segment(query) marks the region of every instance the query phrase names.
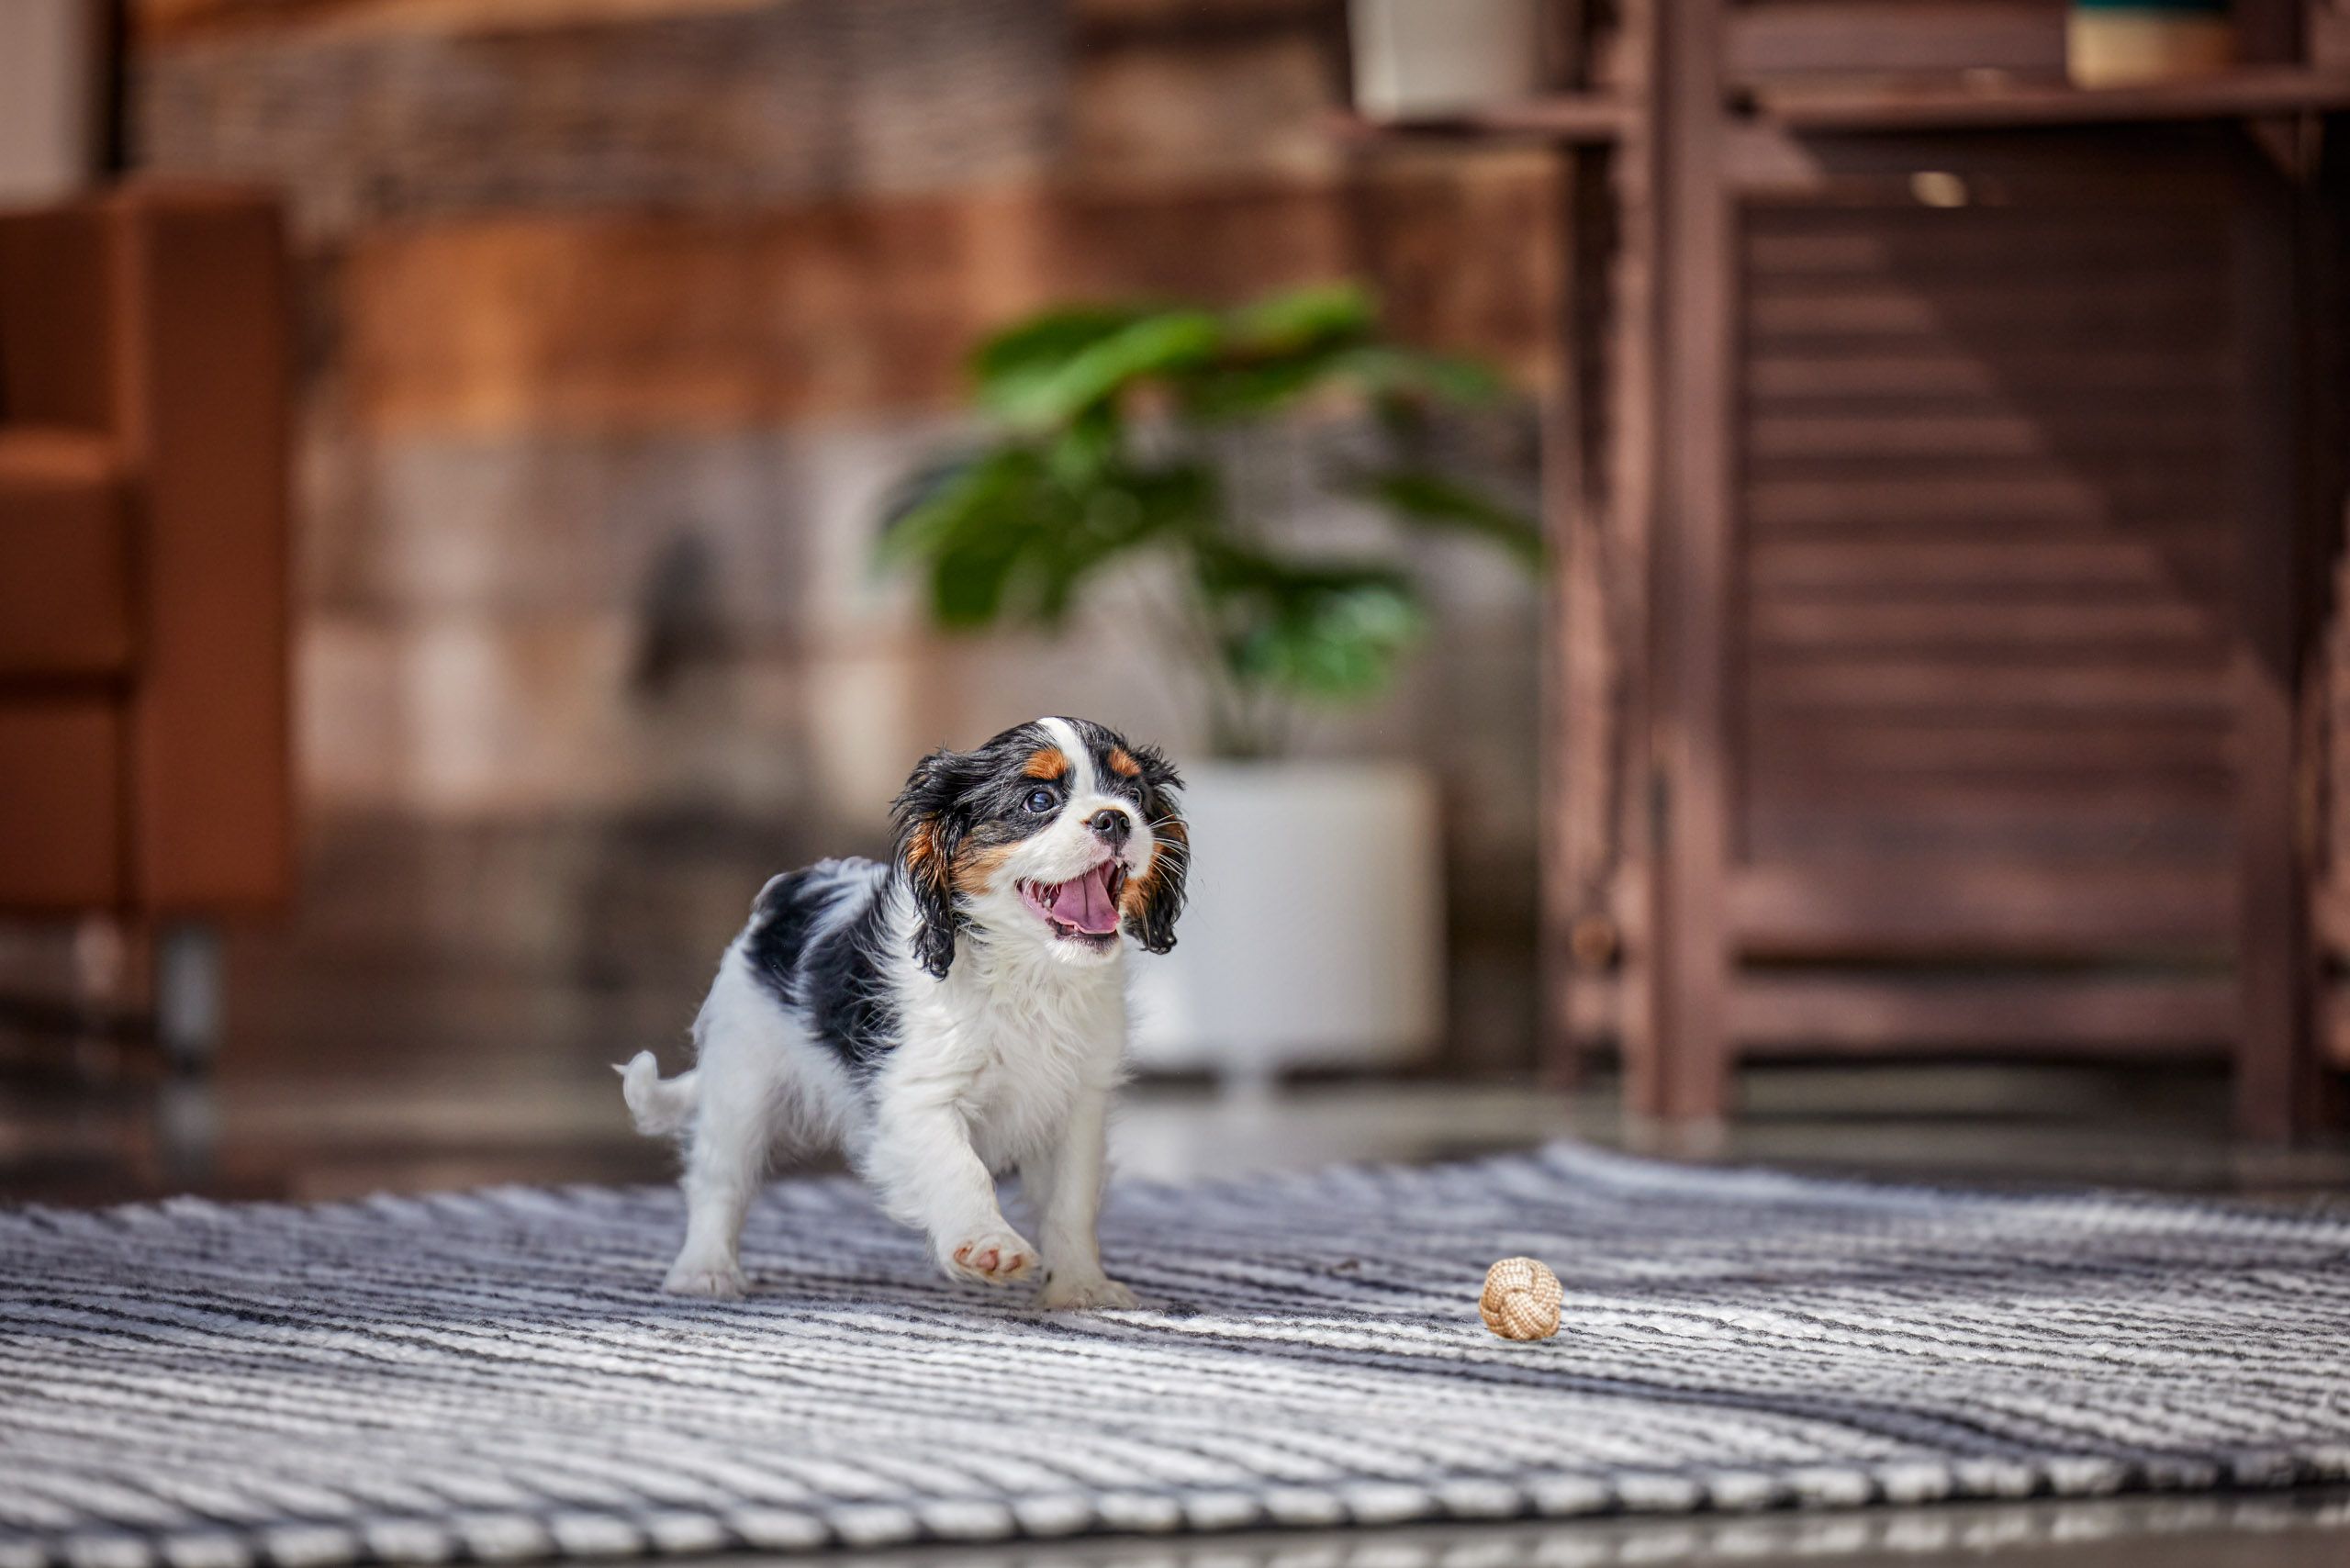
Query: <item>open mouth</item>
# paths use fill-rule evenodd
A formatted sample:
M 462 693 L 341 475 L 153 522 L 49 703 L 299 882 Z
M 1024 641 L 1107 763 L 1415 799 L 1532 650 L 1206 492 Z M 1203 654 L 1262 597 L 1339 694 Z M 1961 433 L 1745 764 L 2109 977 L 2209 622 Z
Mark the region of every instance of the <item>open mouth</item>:
M 1016 885 L 1024 903 L 1051 925 L 1057 939 L 1080 938 L 1100 946 L 1116 935 L 1119 923 L 1119 900 L 1128 877 L 1125 867 L 1113 861 L 1096 866 L 1080 877 L 1058 883 L 1042 883 L 1022 879 Z

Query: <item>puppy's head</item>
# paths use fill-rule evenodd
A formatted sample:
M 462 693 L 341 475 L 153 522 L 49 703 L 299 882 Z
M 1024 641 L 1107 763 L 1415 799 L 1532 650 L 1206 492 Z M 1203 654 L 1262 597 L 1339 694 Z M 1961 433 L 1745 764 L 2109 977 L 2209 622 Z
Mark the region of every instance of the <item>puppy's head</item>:
M 916 957 L 926 971 L 944 979 L 952 965 L 958 936 L 976 928 L 991 943 L 1017 946 L 1072 965 L 1106 962 L 1115 956 L 1121 928 L 1154 953 L 1169 950 L 1182 903 L 1190 846 L 1177 795 L 1181 781 L 1163 756 L 1152 747 L 1128 745 L 1107 726 L 1054 716 L 1016 726 L 970 752 L 936 752 L 921 761 L 896 802 L 897 854 L 917 910 Z

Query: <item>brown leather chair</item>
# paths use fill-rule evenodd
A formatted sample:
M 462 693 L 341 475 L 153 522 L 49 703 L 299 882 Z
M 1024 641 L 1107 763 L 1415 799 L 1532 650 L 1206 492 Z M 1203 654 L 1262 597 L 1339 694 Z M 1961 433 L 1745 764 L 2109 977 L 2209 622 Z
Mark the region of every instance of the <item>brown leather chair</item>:
M 204 935 L 218 917 L 276 909 L 290 891 L 292 828 L 288 719 L 288 278 L 282 220 L 272 198 L 244 190 L 136 183 L 61 207 L 0 213 L 0 916 L 107 915 L 162 934 L 157 995 L 166 1042 L 185 1055 L 202 1049 L 217 1006 L 217 944 Z

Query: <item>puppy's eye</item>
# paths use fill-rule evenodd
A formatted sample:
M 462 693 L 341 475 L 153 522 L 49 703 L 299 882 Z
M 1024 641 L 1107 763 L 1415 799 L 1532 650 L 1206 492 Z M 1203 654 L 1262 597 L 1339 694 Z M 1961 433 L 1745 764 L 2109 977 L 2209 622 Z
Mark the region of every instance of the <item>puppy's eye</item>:
M 1055 792 L 1047 789 L 1038 788 L 1030 792 L 1024 802 L 1025 809 L 1032 813 L 1041 813 L 1052 809 L 1058 800 Z

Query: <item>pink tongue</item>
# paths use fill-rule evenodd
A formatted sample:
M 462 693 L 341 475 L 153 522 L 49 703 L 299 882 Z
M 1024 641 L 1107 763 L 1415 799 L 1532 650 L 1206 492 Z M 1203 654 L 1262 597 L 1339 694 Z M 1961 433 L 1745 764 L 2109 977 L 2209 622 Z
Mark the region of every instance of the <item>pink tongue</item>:
M 1051 913 L 1054 917 L 1090 934 L 1103 935 L 1116 931 L 1118 914 L 1106 889 L 1108 869 L 1106 866 L 1061 885 Z

